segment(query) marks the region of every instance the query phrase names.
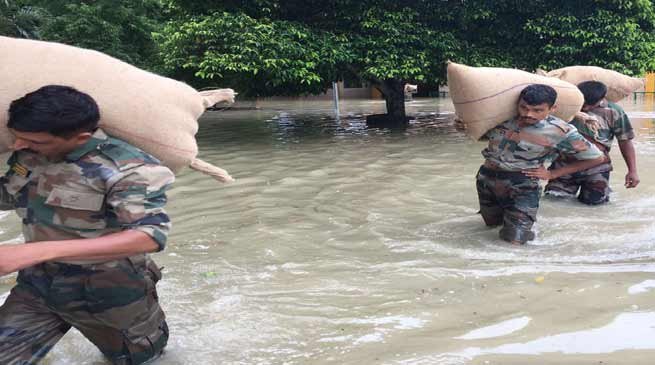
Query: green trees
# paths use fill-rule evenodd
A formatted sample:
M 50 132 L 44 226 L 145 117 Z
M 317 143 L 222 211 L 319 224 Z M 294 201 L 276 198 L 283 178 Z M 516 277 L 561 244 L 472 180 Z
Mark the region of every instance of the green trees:
M 142 0 L 138 1 L 124 0 L 67 1 L 59 0 L 31 1 L 37 2 L 51 14 L 52 18 L 44 25 L 42 34 L 45 39 L 102 51 L 130 63 L 146 68 L 157 69 L 159 63 L 156 45 L 151 34 L 157 29 L 161 20 L 161 8 L 159 2 L 155 0 Z
M 346 75 L 366 81 L 378 87 L 385 97 L 390 118 L 405 123 L 403 86 L 407 82 L 423 82 L 435 84 L 444 80 L 443 60 L 455 54 L 451 51 L 459 46 L 452 34 L 436 29 L 438 25 L 419 8 L 398 5 L 397 1 L 347 1 L 339 0 L 317 1 L 297 1 L 253 0 L 249 1 L 227 1 L 212 9 L 202 8 L 192 1 L 171 1 L 167 3 L 177 19 L 167 25 L 158 37 L 166 67 L 177 75 L 206 80 L 202 83 L 227 84 L 254 95 L 317 93 L 325 91 L 331 82 Z M 432 1 L 419 2 L 429 8 Z
M 0 35 L 27 38 L 39 38 L 39 27 L 45 18 L 45 14 L 41 9 L 28 6 L 21 6 L 14 1 L 6 0 L 0 0 Z
M 550 69 L 576 64 L 584 64 L 595 65 L 632 75 L 640 76 L 646 71 L 655 69 L 655 31 L 655 12 L 651 0 L 624 1 L 563 2 L 540 17 L 535 17 L 527 21 L 523 30 L 530 35 L 534 42 L 542 51 L 542 60 L 528 65 Z
M 404 94 L 404 83 L 422 83 L 435 85 L 440 82 L 445 82 L 445 61 L 456 57 L 459 45 L 453 32 L 445 29 L 440 29 L 440 24 L 428 16 L 432 10 L 427 6 L 421 9 L 419 1 L 414 8 L 404 7 L 393 7 L 385 8 L 378 6 L 362 7 L 355 12 L 362 15 L 351 19 L 351 23 L 343 25 L 348 31 L 344 34 L 350 41 L 354 54 L 348 69 L 359 77 L 367 81 L 379 89 L 385 98 L 388 116 L 391 121 L 405 123 Z
M 156 0 L 142 0 L 138 1 L 122 0 L 71 1 L 59 0 L 0 0 L 2 11 L 0 18 L 0 34 L 30 38 L 38 38 L 98 50 L 145 68 L 157 69 L 159 65 L 158 53 L 152 34 L 160 24 L 162 11 L 161 4 Z
M 297 95 L 305 93 L 319 93 L 328 88 L 331 81 L 337 79 L 337 71 L 350 60 L 351 54 L 345 39 L 332 33 L 314 30 L 302 24 L 282 20 L 256 19 L 242 13 L 217 12 L 212 14 L 188 17 L 168 23 L 157 37 L 160 42 L 164 64 L 170 72 L 189 81 L 200 80 L 194 84 L 223 84 L 232 86 L 250 95 Z
M 358 79 L 378 88 L 386 99 L 389 118 L 404 122 L 403 84 L 410 82 L 432 87 L 445 83 L 445 61 L 450 60 L 476 66 L 514 67 L 530 71 L 540 68 L 547 70 L 577 64 L 595 65 L 634 75 L 655 69 L 655 12 L 652 0 L 536 0 L 527 2 L 516 0 L 469 0 L 447 1 L 421 0 L 227 0 L 211 2 L 194 0 L 73 0 L 0 0 L 0 34 L 27 37 L 37 37 L 100 50 L 142 67 L 167 73 L 197 86 L 226 85 L 248 95 L 298 95 L 325 91 L 333 81 L 340 79 Z
M 577 64 L 592 64 L 631 74 L 640 74 L 655 67 L 653 59 L 655 14 L 651 0 L 598 0 L 583 2 L 560 0 L 535 0 L 527 4 L 517 0 L 406 1 L 364 0 L 360 1 L 336 0 L 279 1 L 273 0 L 224 1 L 212 8 L 200 2 L 168 0 L 167 5 L 176 20 L 168 24 L 158 37 L 167 69 L 194 82 L 227 84 L 255 95 L 317 93 L 326 89 L 331 81 L 345 75 L 358 78 L 379 88 L 386 100 L 388 115 L 395 120 L 404 121 L 403 85 L 408 82 L 434 85 L 445 82 L 445 61 L 450 60 L 481 66 L 514 67 L 532 71 L 538 68 L 550 69 Z
M 481 1 L 463 1 L 459 11 L 455 11 L 461 39 L 474 54 L 472 64 L 521 68 L 530 71 L 540 68 L 548 70 L 573 65 L 595 65 L 634 75 L 640 75 L 655 68 L 655 61 L 652 56 L 655 45 L 655 13 L 652 0 L 597 0 L 587 1 L 541 0 L 531 1 L 529 5 L 515 0 L 495 0 L 491 2 Z

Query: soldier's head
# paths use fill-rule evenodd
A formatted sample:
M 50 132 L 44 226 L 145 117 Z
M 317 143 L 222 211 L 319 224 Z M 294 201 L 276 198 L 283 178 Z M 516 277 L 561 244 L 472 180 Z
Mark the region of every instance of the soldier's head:
M 518 121 L 522 124 L 534 124 L 544 119 L 550 114 L 556 110 L 555 102 L 557 98 L 557 92 L 550 86 L 542 84 L 533 84 L 524 88 L 519 95 L 518 110 Z
M 52 159 L 60 159 L 68 153 L 87 142 L 97 128 L 100 117 L 98 106 L 90 96 L 71 87 L 56 85 L 48 85 L 15 100 L 10 104 L 8 121 L 7 126 L 15 137 L 15 141 L 12 147 L 13 150 L 30 150 Z
M 585 81 L 577 85 L 578 88 L 582 93 L 584 97 L 584 104 L 582 108 L 583 111 L 586 111 L 598 105 L 606 96 L 608 91 L 607 87 L 604 83 L 597 81 Z

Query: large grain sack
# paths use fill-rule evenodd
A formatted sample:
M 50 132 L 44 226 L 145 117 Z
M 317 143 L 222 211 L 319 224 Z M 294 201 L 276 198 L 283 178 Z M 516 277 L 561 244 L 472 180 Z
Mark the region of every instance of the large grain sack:
M 483 67 L 471 67 L 450 62 L 447 67 L 448 87 L 458 117 L 466 127 L 467 134 L 477 140 L 489 130 L 501 123 L 517 115 L 517 106 L 519 95 L 522 89 L 531 84 L 544 84 L 552 86 L 557 92 L 558 96 L 556 102 L 557 108 L 554 115 L 566 121 L 570 121 L 583 104 L 585 98 L 575 85 L 555 78 L 542 76 L 515 69 Z
M 92 96 L 98 103 L 101 115 L 100 125 L 108 134 L 123 139 L 155 156 L 175 172 L 187 166 L 211 175 L 221 181 L 230 181 L 231 177 L 223 170 L 196 159 L 198 151 L 195 136 L 198 129 L 197 119 L 208 107 L 222 101 L 234 102 L 234 92 L 230 89 L 224 89 L 199 92 L 186 84 L 145 71 L 99 52 L 56 43 L 0 37 L 0 152 L 6 152 L 14 139 L 6 127 L 10 102 L 45 85 L 52 84 L 71 86 Z
M 613 102 L 617 102 L 628 96 L 632 93 L 644 87 L 644 79 L 631 77 L 618 72 L 595 66 L 570 66 L 550 71 L 546 73 L 547 76 L 554 77 L 571 83 L 576 85 L 584 81 L 599 81 L 605 84 L 608 88 L 607 99 Z

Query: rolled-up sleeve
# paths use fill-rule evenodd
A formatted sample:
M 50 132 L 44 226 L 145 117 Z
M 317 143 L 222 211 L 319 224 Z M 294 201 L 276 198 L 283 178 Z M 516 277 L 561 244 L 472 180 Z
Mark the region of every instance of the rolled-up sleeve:
M 160 251 L 164 249 L 171 226 L 170 220 L 164 208 L 167 201 L 166 192 L 171 186 L 174 181 L 174 174 L 167 168 L 161 165 L 146 164 L 136 167 L 125 172 L 124 176 L 114 183 L 107 194 L 107 201 L 108 211 L 115 225 L 125 230 L 136 230 L 146 233 L 158 244 Z
M 625 141 L 629 140 L 634 139 L 635 136 L 633 128 L 629 119 L 627 115 L 623 109 L 619 106 L 610 102 L 609 106 L 613 110 L 614 116 L 615 121 L 612 128 L 612 132 L 616 137 L 618 141 Z

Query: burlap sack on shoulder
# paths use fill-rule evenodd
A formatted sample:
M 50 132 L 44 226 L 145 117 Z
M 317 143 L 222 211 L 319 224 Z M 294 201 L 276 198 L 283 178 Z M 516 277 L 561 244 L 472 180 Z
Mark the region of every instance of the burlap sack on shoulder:
M 501 123 L 513 117 L 517 114 L 518 97 L 522 89 L 531 84 L 544 84 L 552 86 L 558 93 L 556 102 L 557 108 L 554 115 L 569 122 L 580 109 L 584 100 L 583 96 L 575 85 L 555 78 L 542 76 L 515 69 L 483 67 L 471 67 L 450 62 L 447 68 L 448 86 L 457 116 L 466 126 L 466 133 L 476 140 L 483 136 L 486 132 Z
M 54 84 L 71 86 L 92 96 L 98 104 L 101 112 L 100 126 L 109 134 L 127 141 L 158 158 L 167 166 L 176 172 L 187 166 L 209 174 L 221 181 L 231 181 L 230 177 L 224 170 L 195 159 L 198 152 L 195 136 L 198 129 L 197 120 L 206 108 L 222 101 L 234 102 L 234 92 L 230 89 L 224 89 L 199 92 L 186 84 L 145 71 L 102 53 L 56 43 L 0 37 L 0 152 L 6 152 L 13 141 L 13 137 L 6 127 L 9 104 L 14 100 L 45 85 Z
M 632 93 L 644 87 L 644 80 L 639 78 L 631 77 L 615 71 L 595 66 L 570 66 L 550 71 L 545 75 L 557 78 L 571 83 L 576 85 L 584 81 L 599 81 L 605 84 L 608 88 L 607 99 L 613 102 L 617 102 L 628 96 Z

